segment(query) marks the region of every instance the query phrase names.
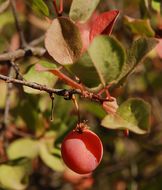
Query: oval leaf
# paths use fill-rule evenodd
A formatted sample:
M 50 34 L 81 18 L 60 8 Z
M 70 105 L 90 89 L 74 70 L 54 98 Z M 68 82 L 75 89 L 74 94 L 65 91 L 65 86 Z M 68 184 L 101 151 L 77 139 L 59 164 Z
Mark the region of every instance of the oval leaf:
M 148 132 L 149 132 L 150 127 L 149 123 L 150 109 L 150 105 L 142 100 L 140 99 L 131 98 L 123 103 L 121 105 L 117 110 L 117 114 L 115 116 L 111 115 L 107 115 L 102 121 L 101 125 L 107 128 L 114 129 L 123 129 L 123 130 L 127 129 L 135 133 L 140 134 L 144 134 Z
M 118 85 L 122 84 L 126 79 L 128 75 L 132 73 L 135 68 L 144 58 L 153 48 L 155 48 L 158 43 L 158 40 L 154 39 L 156 38 L 151 38 L 143 37 L 133 42 L 133 43 L 130 49 L 128 50 L 127 55 L 127 60 L 123 67 L 120 77 L 118 79 Z
M 76 63 L 69 66 L 67 68 L 77 76 L 83 84 L 90 88 L 98 86 L 100 84 L 100 80 L 97 72 L 90 57 L 87 52 L 82 55 L 82 56 Z
M 74 63 L 80 56 L 81 55 L 82 43 L 79 30 L 77 26 L 71 21 L 67 18 L 59 17 L 61 18 L 54 19 L 51 25 L 47 31 L 45 39 L 45 46 L 49 54 L 59 63 L 63 65 Z
M 61 159 L 51 154 L 50 153 L 46 145 L 44 144 L 46 143 L 40 142 L 39 147 L 40 147 L 39 152 L 40 156 L 42 160 L 47 166 L 55 171 L 63 171 L 64 169 L 63 162 L 62 164 Z
M 30 172 L 29 170 L 29 166 L 31 169 L 31 166 L 27 165 L 19 165 L 15 166 L 5 165 L 4 164 L 0 166 L 0 186 L 6 189 L 19 190 L 21 190 L 26 189 L 27 185 L 26 180 Z M 25 184 L 24 182 L 25 180 Z
M 44 1 L 42 0 L 28 0 L 30 1 L 25 1 L 30 8 L 32 8 L 35 13 L 41 15 L 42 14 L 46 16 L 49 16 L 49 11 L 48 7 Z
M 146 20 L 140 19 L 136 19 L 126 16 L 125 17 L 125 23 L 130 29 L 133 34 L 143 35 L 149 37 L 154 37 L 155 33 L 151 26 L 150 21 L 151 20 L 145 19 Z
M 88 50 L 88 52 L 90 56 L 97 71 L 101 81 L 103 85 L 105 85 L 115 80 L 120 75 L 123 65 L 125 61 L 125 52 L 121 44 L 115 38 L 106 36 L 105 35 L 104 35 L 97 36 L 92 42 Z
M 43 85 L 47 85 L 49 87 L 53 87 L 57 80 L 57 77 L 50 73 L 42 72 L 37 71 L 35 68 L 35 64 L 31 65 L 33 66 L 30 66 L 27 72 L 24 76 L 24 80 L 25 79 L 30 82 L 33 82 L 38 83 Z M 45 93 L 44 91 L 37 90 L 24 86 L 23 87 L 25 92 L 28 93 L 36 94 Z M 52 63 L 42 60 L 43 61 L 39 61 L 39 64 L 45 67 L 52 68 L 56 68 L 56 66 Z
M 89 19 L 93 12 L 96 8 L 100 0 L 73 0 L 73 2 L 72 2 L 69 15 L 72 20 L 81 22 L 85 22 Z
M 31 158 L 31 159 L 35 158 L 38 154 L 39 146 L 38 147 L 38 142 L 34 140 L 27 138 L 22 138 L 24 139 L 19 139 L 10 144 L 7 150 L 7 154 L 9 159 L 16 159 L 24 157 Z
M 110 35 L 112 31 L 114 24 L 119 14 L 119 11 L 117 10 L 113 10 L 111 11 L 105 12 L 97 16 L 97 18 L 93 21 L 90 32 L 89 37 L 91 42 L 94 38 L 94 37 L 100 34 L 105 34 Z

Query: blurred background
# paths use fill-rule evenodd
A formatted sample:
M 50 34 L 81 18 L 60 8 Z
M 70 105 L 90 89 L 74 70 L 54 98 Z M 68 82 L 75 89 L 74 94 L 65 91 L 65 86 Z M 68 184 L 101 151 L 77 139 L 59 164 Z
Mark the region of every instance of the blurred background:
M 66 168 L 60 157 L 60 144 L 67 133 L 74 128 L 77 122 L 77 113 L 72 101 L 65 100 L 61 97 L 56 96 L 54 102 L 53 122 L 50 122 L 51 108 L 51 100 L 48 94 L 26 88 L 16 85 L 8 85 L 4 82 L 0 80 L 0 115 L 1 129 L 3 128 L 5 107 L 8 94 L 8 88 L 11 88 L 10 93 L 10 110 L 8 116 L 7 131 L 0 139 L 0 171 L 0 189 L 55 190 L 84 190 L 88 189 L 97 190 L 162 190 L 162 14 L 162 2 L 158 0 L 101 0 L 95 12 L 96 14 L 109 10 L 116 9 L 120 10 L 120 14 L 114 27 L 112 34 L 122 43 L 125 48 L 129 48 L 133 41 L 140 36 L 154 37 L 158 39 L 159 43 L 154 50 L 151 51 L 122 87 L 116 89 L 112 95 L 117 98 L 119 104 L 130 97 L 140 97 L 151 104 L 151 115 L 150 119 L 151 125 L 150 133 L 143 135 L 139 135 L 131 133 L 127 137 L 121 130 L 111 130 L 100 126 L 100 122 L 107 113 L 96 103 L 80 99 L 79 103 L 81 116 L 83 120 L 88 120 L 88 124 L 92 130 L 96 132 L 103 142 L 104 152 L 103 158 L 99 166 L 92 174 L 86 175 L 79 175 Z M 49 24 L 38 7 L 39 1 L 37 5 L 31 0 L 15 0 L 17 13 L 25 38 L 28 43 L 32 42 L 41 47 L 44 47 L 43 38 Z M 15 26 L 15 22 L 9 0 L 0 0 L 0 54 L 10 51 L 18 49 L 20 45 L 20 40 Z M 44 58 L 40 58 L 33 56 L 17 60 L 15 64 L 19 65 L 20 72 L 26 80 L 42 83 L 47 74 L 49 77 L 46 84 L 58 88 L 66 88 L 68 87 L 58 80 L 52 74 L 42 73 L 38 75 L 32 71 L 32 64 L 51 61 L 47 54 Z M 12 74 L 10 67 L 7 61 L 0 61 L 0 74 L 7 75 Z M 49 18 L 55 18 L 56 14 L 51 0 L 44 0 L 49 10 Z M 65 0 L 63 16 L 68 15 L 71 3 L 71 0 Z M 8 160 L 2 147 L 5 146 L 11 161 Z M 9 163 L 10 168 L 1 168 L 7 163 Z M 18 155 L 22 153 L 24 157 L 18 160 Z M 4 135 L 6 139 L 4 145 Z M 39 152 L 37 148 L 39 145 Z

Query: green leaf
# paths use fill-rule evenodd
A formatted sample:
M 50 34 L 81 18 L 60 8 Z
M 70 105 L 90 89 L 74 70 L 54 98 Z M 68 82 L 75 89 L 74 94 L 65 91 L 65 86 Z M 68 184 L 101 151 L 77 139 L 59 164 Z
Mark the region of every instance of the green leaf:
M 10 11 L 6 11 L 8 12 L 3 12 L 5 13 L 0 14 L 0 21 L 1 19 L 0 26 L 0 32 L 1 30 L 4 26 L 5 25 L 9 24 L 10 23 L 14 23 L 14 18 L 12 16 L 12 12 Z
M 130 49 L 128 50 L 127 55 L 127 60 L 123 67 L 121 74 L 117 81 L 118 81 L 118 84 L 122 84 L 125 81 L 129 74 L 131 74 L 135 68 L 144 58 L 153 48 L 155 48 L 158 42 L 159 41 L 154 38 L 151 38 L 143 37 L 133 42 L 133 43 Z
M 17 190 L 21 190 L 26 189 L 27 185 L 27 178 L 29 175 L 31 171 L 31 165 L 29 165 L 29 162 L 23 164 L 14 166 L 6 165 L 4 164 L 0 165 L 0 187 L 7 189 Z
M 139 4 L 140 6 L 140 11 L 142 18 L 150 18 L 150 14 L 152 14 L 152 11 L 150 5 L 150 0 L 140 0 Z
M 45 130 L 44 125 L 44 119 L 42 114 L 38 112 L 38 105 L 39 97 L 28 95 L 27 95 L 23 101 L 22 100 L 18 106 L 17 110 L 15 110 L 13 114 L 14 114 L 16 118 L 18 115 L 22 118 L 25 123 L 27 128 L 33 132 L 38 136 L 42 134 L 44 131 Z
M 49 54 L 59 63 L 63 65 L 71 64 L 73 63 L 80 57 L 82 48 L 82 43 L 79 30 L 77 26 L 69 19 L 64 17 L 60 17 L 56 19 L 55 18 L 47 31 L 45 39 L 45 46 Z
M 159 14 L 160 12 L 160 8 L 161 4 L 160 6 L 161 0 L 152 0 L 151 3 L 152 8 L 158 12 Z
M 0 52 L 2 52 L 6 51 L 9 46 L 8 42 L 7 41 L 4 36 L 2 36 L 4 37 L 0 36 Z
M 26 2 L 29 7 L 31 7 L 36 14 L 41 15 L 42 14 L 46 16 L 49 16 L 49 11 L 48 7 L 44 1 L 42 0 L 30 0 Z
M 35 64 L 33 64 L 33 65 L 29 67 L 27 72 L 24 76 L 24 79 L 30 82 L 33 82 L 48 86 L 49 87 L 53 87 L 57 80 L 57 77 L 55 76 L 51 73 L 44 72 L 40 72 L 35 69 Z M 34 89 L 24 86 L 23 88 L 26 93 L 37 94 L 45 93 L 46 92 Z M 41 65 L 45 67 L 52 68 L 56 68 L 55 64 L 49 62 L 44 60 L 42 60 L 38 63 Z
M 23 138 L 21 139 L 16 140 L 12 143 L 11 143 L 7 149 L 7 154 L 9 159 L 17 159 L 23 157 L 31 158 L 31 159 L 35 158 L 38 154 L 39 150 L 39 146 L 37 141 L 27 138 Z
M 67 68 L 80 79 L 81 83 L 82 83 L 88 87 L 89 87 L 89 88 L 98 86 L 100 84 L 100 80 L 97 72 L 94 66 L 92 61 L 87 52 L 85 53 L 84 53 L 80 59 L 74 64 L 68 66 Z
M 103 85 L 105 85 L 108 83 L 112 82 L 116 79 L 117 79 L 120 74 L 125 61 L 125 52 L 121 44 L 114 37 L 104 36 L 106 35 L 101 35 L 94 38 L 88 50 L 88 52 L 98 73 L 98 74 Z
M 64 167 L 62 161 L 60 160 L 61 159 L 51 154 L 48 149 L 45 143 L 41 142 L 40 141 L 39 147 L 40 145 L 39 153 L 42 160 L 47 166 L 55 171 L 60 171 L 60 172 L 64 170 Z
M 150 127 L 149 123 L 150 109 L 150 105 L 144 101 L 140 99 L 131 98 L 120 105 L 121 106 L 117 109 L 117 113 L 115 116 L 111 115 L 107 115 L 102 121 L 101 125 L 107 128 L 114 129 L 127 129 L 135 133 L 140 134 L 144 134 L 148 132 L 149 132 Z
M 126 16 L 125 15 L 125 20 L 124 20 L 126 25 L 128 26 L 133 34 L 136 34 L 144 36 L 151 37 L 155 36 L 155 33 L 151 26 L 150 21 L 151 20 L 145 19 L 146 20 L 142 19 L 136 19 Z
M 69 15 L 71 19 L 77 22 L 77 21 L 82 22 L 86 22 L 90 17 L 96 8 L 100 0 L 73 0 L 73 2 L 72 2 Z
M 101 118 L 105 117 L 106 113 L 105 112 L 100 105 L 94 102 L 83 102 L 82 105 L 83 108 L 81 108 L 89 112 L 95 116 L 96 117 L 100 119 L 103 119 Z

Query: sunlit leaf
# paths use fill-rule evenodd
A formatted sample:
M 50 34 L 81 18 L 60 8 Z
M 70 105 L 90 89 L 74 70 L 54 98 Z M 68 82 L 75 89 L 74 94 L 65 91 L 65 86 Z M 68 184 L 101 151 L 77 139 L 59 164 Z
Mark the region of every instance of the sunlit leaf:
M 152 0 L 151 2 L 152 8 L 158 12 L 159 14 L 160 12 L 160 6 L 161 0 Z
M 120 105 L 120 106 L 117 110 L 117 114 L 115 115 L 107 115 L 102 121 L 101 125 L 107 128 L 114 129 L 123 129 L 123 130 L 127 129 L 135 133 L 140 134 L 144 134 L 148 132 L 149 132 L 150 126 L 149 122 L 150 112 L 150 108 L 149 104 L 144 101 L 140 99 L 131 98 Z
M 96 8 L 100 0 L 73 0 L 70 10 L 70 11 L 69 15 L 72 20 L 81 22 L 85 22 L 89 19 L 93 12 Z
M 105 85 L 117 79 L 120 74 L 125 61 L 125 52 L 122 46 L 118 40 L 113 37 L 109 37 L 105 35 L 99 35 L 101 36 L 97 36 L 92 42 L 88 50 L 88 52 L 97 71 L 101 81 L 103 85 Z
M 57 77 L 50 73 L 44 72 L 38 72 L 35 68 L 35 64 L 31 65 L 33 66 L 30 66 L 27 72 L 24 76 L 24 80 L 25 79 L 30 82 L 33 82 L 48 86 L 49 87 L 53 87 L 57 80 Z M 23 86 L 25 92 L 28 93 L 37 94 L 44 93 L 44 91 L 42 91 L 34 89 L 24 86 L 24 88 Z M 40 62 L 39 60 L 39 64 L 46 67 L 51 68 L 56 68 L 56 66 L 52 63 L 42 60 Z
M 22 164 L 13 166 L 7 165 L 4 164 L 0 165 L 0 185 L 2 188 L 16 190 L 21 190 L 26 189 L 27 185 L 27 180 L 26 180 L 29 175 L 31 171 L 31 166 L 29 164 L 31 163 L 26 163 Z
M 7 154 L 10 160 L 11 159 L 15 159 L 23 157 L 31 158 L 31 159 L 36 157 L 38 154 L 38 148 L 39 150 L 38 142 L 34 140 L 27 138 L 23 138 L 21 139 L 16 140 L 12 143 L 11 143 L 7 149 Z
M 11 23 L 14 23 L 14 18 L 12 16 L 12 12 L 10 11 L 6 11 L 8 12 L 5 12 L 1 14 L 0 15 L 0 21 L 1 19 L 0 26 L 0 31 L 2 29 L 4 25 Z
M 40 0 L 30 0 L 26 2 L 29 7 L 31 7 L 36 14 L 42 14 L 46 16 L 49 16 L 49 11 L 48 7 L 45 2 L 46 1 Z
M 155 33 L 151 26 L 150 21 L 151 20 L 145 19 L 146 20 L 142 19 L 136 19 L 126 16 L 125 17 L 125 23 L 130 29 L 133 34 L 136 34 L 149 37 L 153 37 L 155 34 Z
M 77 26 L 71 21 L 67 18 L 61 17 L 60 18 L 54 19 L 51 25 L 47 31 L 45 39 L 45 46 L 49 54 L 59 63 L 63 65 L 74 63 L 80 56 L 81 54 L 82 44 L 79 30 Z
M 39 153 L 42 160 L 47 166 L 55 171 L 63 171 L 64 169 L 63 163 L 62 163 L 61 159 L 56 156 L 51 154 L 48 149 L 46 145 L 44 144 L 46 143 L 40 142 L 39 147 L 40 145 L 40 148 Z

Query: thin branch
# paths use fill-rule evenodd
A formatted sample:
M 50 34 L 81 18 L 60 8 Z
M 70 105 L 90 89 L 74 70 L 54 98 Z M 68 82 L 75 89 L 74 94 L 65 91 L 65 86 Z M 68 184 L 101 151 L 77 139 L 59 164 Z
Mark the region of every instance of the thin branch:
M 8 142 L 6 138 L 5 139 L 5 134 L 7 127 L 8 129 L 9 118 L 10 104 L 11 96 L 11 92 L 13 85 L 12 83 L 8 83 L 7 86 L 7 91 L 5 104 L 4 115 L 3 122 L 1 124 L 1 131 L 0 135 L 1 143 L 1 152 L 0 150 L 1 154 L 0 155 L 3 157 L 7 156 L 6 155 L 6 148 L 8 144 Z M 14 70 L 12 66 L 9 67 L 9 72 L 8 77 L 12 77 L 13 75 Z
M 91 93 L 87 91 L 81 92 L 80 90 L 76 89 L 72 89 L 68 90 L 64 89 L 56 89 L 50 88 L 45 85 L 42 85 L 37 83 L 25 81 L 17 79 L 16 79 L 9 77 L 0 74 L 0 79 L 5 81 L 9 83 L 13 83 L 18 84 L 32 88 L 37 90 L 44 91 L 50 94 L 53 93 L 57 95 L 62 96 L 66 99 L 70 99 L 70 96 L 71 98 L 73 94 L 78 94 L 83 98 L 102 103 L 104 101 L 112 101 L 112 99 L 102 98 L 95 94 Z
M 22 30 L 20 22 L 18 16 L 16 8 L 16 5 L 15 0 L 10 0 L 10 2 L 13 14 L 15 21 L 16 28 L 19 34 L 21 42 L 21 47 L 26 47 L 27 45 L 24 35 L 23 30 Z
M 46 51 L 44 48 L 38 47 L 31 47 L 27 49 L 19 49 L 12 52 L 4 53 L 5 54 L 0 54 L 0 62 L 3 61 L 7 61 L 14 60 L 27 56 L 25 57 L 32 56 L 43 56 Z
M 50 88 L 44 85 L 38 84 L 33 82 L 29 82 L 17 79 L 16 79 L 9 77 L 0 74 L 0 79 L 5 81 L 9 83 L 13 83 L 22 85 L 27 86 L 31 88 L 36 89 L 42 91 L 44 91 L 48 93 L 54 93 L 58 95 L 65 96 L 66 94 L 66 90 L 62 89 L 56 89 Z M 78 93 L 77 90 L 76 93 Z
M 36 46 L 43 42 L 45 37 L 43 34 L 42 36 L 41 36 L 36 39 L 35 39 L 28 44 L 31 46 Z
M 16 79 L 24 80 L 23 79 L 23 77 L 20 73 L 18 65 L 13 61 L 10 61 L 12 67 L 15 71 L 16 75 Z
M 5 128 L 8 124 L 8 120 L 10 107 L 10 98 L 11 92 L 13 85 L 12 83 L 8 83 L 7 85 L 7 89 L 6 100 L 5 105 L 4 118 L 4 122 Z M 9 70 L 9 76 L 8 74 L 9 78 L 12 77 L 13 73 L 13 69 L 11 66 Z

